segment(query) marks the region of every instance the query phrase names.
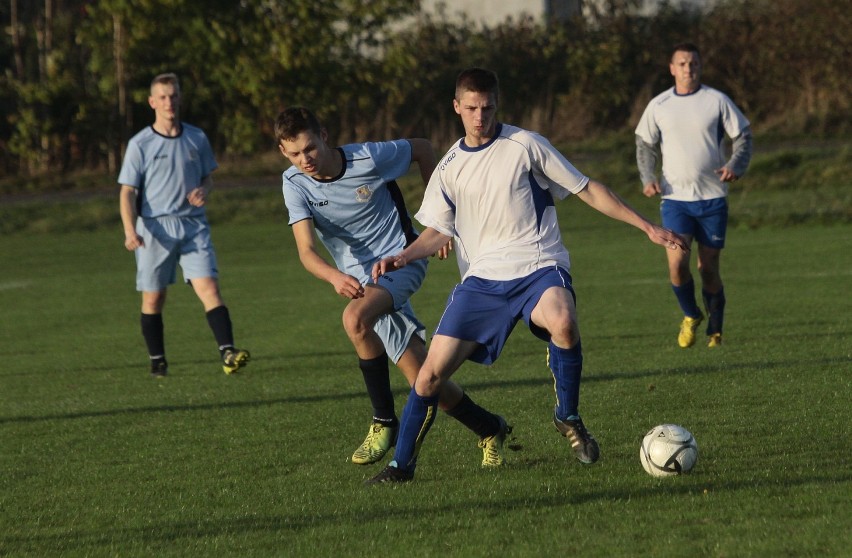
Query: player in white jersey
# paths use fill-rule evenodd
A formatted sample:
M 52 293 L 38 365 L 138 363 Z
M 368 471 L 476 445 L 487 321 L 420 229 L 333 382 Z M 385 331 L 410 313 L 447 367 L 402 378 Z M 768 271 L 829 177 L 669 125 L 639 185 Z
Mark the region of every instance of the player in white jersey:
M 216 259 L 204 208 L 212 185 L 211 173 L 218 167 L 209 142 L 203 130 L 179 121 L 180 88 L 177 76 L 170 73 L 156 76 L 151 83 L 149 104 L 156 114 L 154 123 L 133 136 L 128 144 L 118 180 L 121 185 L 120 210 L 125 236 L 125 247 L 135 253 L 137 268 L 137 290 L 142 291 L 141 328 L 148 349 L 152 376 L 161 378 L 167 374 L 162 313 L 168 286 L 175 282 L 177 264 L 181 266 L 185 281 L 191 285 L 203 305 L 208 323 L 218 344 L 223 369 L 227 375 L 235 372 L 250 360 L 249 352 L 235 347 L 230 314 L 220 294 Z
M 427 227 L 416 241 L 395 256 L 384 258 L 373 267 L 374 278 L 409 267 L 454 237 L 465 265 L 462 282 L 453 289 L 405 408 L 393 461 L 367 483 L 400 482 L 412 480 L 422 442 L 432 423 L 440 389 L 465 360 L 488 364 L 496 360 L 516 323 L 522 318 L 533 334 L 548 343 L 548 365 L 553 375 L 556 394 L 553 421 L 558 432 L 569 439 L 576 459 L 584 463 L 594 463 L 599 457 L 598 443 L 586 428 L 579 412 L 579 391 L 582 368 L 582 353 L 568 253 L 562 242 L 553 201 L 573 194 L 603 214 L 638 227 L 654 242 L 674 250 L 688 249 L 679 236 L 647 221 L 603 185 L 581 174 L 541 135 L 496 121 L 498 82 L 494 72 L 473 67 L 458 75 L 453 106 L 460 116 L 466 134 L 440 161 L 430 180 L 417 219 Z
M 701 83 L 701 59 L 695 44 L 683 43 L 674 47 L 669 66 L 676 85 L 654 98 L 648 105 L 636 129 L 637 161 L 644 194 L 649 197 L 660 195 L 662 224 L 680 234 L 691 244 L 694 238 L 698 245 L 697 267 L 702 281 L 702 296 L 708 319 L 706 331 L 709 347 L 721 346 L 725 296 L 719 269 L 721 251 L 724 246 L 728 216 L 728 183 L 736 180 L 745 173 L 751 157 L 752 139 L 749 121 L 726 95 Z M 679 347 L 688 348 L 695 344 L 695 332 L 705 317 L 696 303 L 694 282 L 690 267 L 689 252 L 668 251 L 668 268 L 673 291 L 684 314 L 678 337 Z M 658 144 L 662 155 L 662 180 L 658 180 L 655 172 Z M 726 160 L 724 149 L 725 134 L 733 140 L 732 156 Z
M 395 443 L 399 425 L 390 384 L 388 359 L 396 363 L 411 386 L 426 355 L 424 328 L 413 312 L 409 299 L 421 285 L 426 273 L 426 260 L 372 282 L 371 275 L 373 265 L 382 258 L 402 250 L 417 237 L 396 180 L 407 173 L 412 163 L 417 163 L 425 185 L 435 166 L 435 155 L 430 142 L 421 138 L 351 144 L 333 148 L 327 144 L 327 133 L 311 110 L 301 107 L 293 107 L 282 112 L 276 120 L 275 132 L 280 151 L 293 165 L 283 173 L 283 194 L 301 262 L 310 273 L 332 285 L 338 294 L 350 300 L 343 313 L 343 326 L 358 354 L 359 364 L 373 408 L 373 418 L 367 437 L 352 455 L 352 463 L 367 464 L 379 461 Z M 483 452 L 482 466 L 498 466 L 503 463 L 502 446 L 506 436 L 511 430 L 503 418 L 487 411 L 475 403 L 456 384 L 448 383 L 441 394 L 440 407 L 479 436 L 479 445 Z M 315 241 L 315 231 L 336 265 L 329 264 L 319 253 Z M 440 252 L 445 258 L 448 247 Z

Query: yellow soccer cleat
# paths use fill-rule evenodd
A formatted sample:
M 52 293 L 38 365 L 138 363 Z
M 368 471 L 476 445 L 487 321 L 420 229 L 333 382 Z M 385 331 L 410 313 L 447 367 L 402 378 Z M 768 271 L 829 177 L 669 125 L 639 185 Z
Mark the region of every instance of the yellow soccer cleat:
M 477 445 L 483 450 L 483 454 L 482 467 L 498 467 L 503 465 L 505 461 L 502 452 L 504 442 L 508 434 L 512 432 L 512 426 L 508 425 L 503 417 L 498 415 L 499 427 L 498 432 L 493 435 L 482 438 Z
M 680 331 L 678 335 L 678 345 L 682 348 L 688 348 L 695 344 L 696 338 L 696 330 L 703 320 L 704 316 L 700 314 L 695 319 L 687 316 L 684 317 L 680 327 Z
M 711 348 L 718 347 L 722 345 L 722 333 L 715 333 L 710 336 L 707 347 Z
M 358 464 L 371 464 L 380 461 L 396 442 L 398 427 L 388 426 L 378 422 L 372 422 L 367 436 L 361 445 L 356 449 L 351 458 L 353 463 Z
M 234 373 L 241 368 L 245 366 L 250 360 L 250 354 L 248 351 L 234 348 L 230 348 L 225 350 L 222 356 L 223 366 L 224 373 L 229 375 Z

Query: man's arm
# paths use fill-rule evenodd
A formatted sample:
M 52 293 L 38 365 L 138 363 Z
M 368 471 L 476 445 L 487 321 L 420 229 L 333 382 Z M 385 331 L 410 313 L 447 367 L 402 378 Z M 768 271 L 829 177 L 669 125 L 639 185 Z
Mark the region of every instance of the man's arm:
M 641 180 L 643 185 L 643 193 L 649 197 L 661 193 L 659 183 L 656 176 L 656 165 L 658 158 L 658 151 L 656 146 L 646 143 L 639 135 L 635 135 L 636 153 L 637 164 Z
M 403 267 L 412 261 L 429 257 L 452 241 L 452 237 L 447 236 L 428 226 L 418 237 L 414 242 L 404 249 L 401 253 L 394 256 L 386 257 L 374 264 L 372 272 L 372 278 L 375 283 L 381 275 Z
M 422 138 L 413 138 L 407 140 L 411 146 L 411 155 L 412 163 L 417 162 L 424 185 L 427 185 L 436 165 L 436 156 L 432 145 L 430 141 Z
M 187 199 L 191 205 L 199 207 L 204 205 L 209 194 L 212 191 L 213 185 L 212 175 L 208 175 L 207 177 L 203 178 L 200 185 L 192 190 L 187 196 Z
M 750 126 L 743 129 L 741 133 L 733 139 L 732 155 L 730 159 L 722 169 L 717 170 L 722 180 L 727 181 L 735 180 L 744 175 L 748 167 L 752 155 L 753 143 Z M 729 170 L 727 174 L 723 173 L 722 170 Z
M 137 211 L 136 208 L 137 189 L 128 185 L 121 185 L 120 196 L 120 212 L 125 238 L 125 246 L 130 252 L 138 248 L 144 246 L 144 241 L 136 232 Z
M 653 224 L 628 205 L 618 196 L 603 184 L 590 179 L 585 189 L 576 194 L 581 200 L 600 212 L 612 218 L 634 226 L 644 232 L 652 242 L 670 249 L 679 249 L 688 251 L 689 247 L 682 237 L 669 230 Z
M 293 224 L 292 228 L 300 260 L 306 270 L 316 277 L 331 284 L 339 295 L 352 299 L 364 297 L 364 288 L 357 279 L 338 270 L 319 255 L 316 245 L 316 238 L 312 219 L 304 219 Z

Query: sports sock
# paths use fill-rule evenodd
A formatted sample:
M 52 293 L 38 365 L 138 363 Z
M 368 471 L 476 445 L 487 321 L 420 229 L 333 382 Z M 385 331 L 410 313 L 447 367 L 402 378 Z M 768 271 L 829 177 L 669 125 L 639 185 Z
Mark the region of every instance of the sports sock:
M 459 403 L 453 408 L 445 412 L 451 417 L 457 420 L 476 434 L 480 438 L 494 435 L 500 428 L 500 423 L 496 416 L 483 408 L 470 399 L 466 393 L 464 393 Z
M 208 324 L 213 333 L 219 348 L 220 354 L 224 352 L 225 349 L 234 347 L 232 324 L 227 307 L 223 305 L 206 312 L 206 316 Z
M 581 342 L 579 341 L 570 349 L 559 348 L 551 341 L 548 347 L 548 364 L 554 377 L 554 387 L 556 394 L 556 405 L 555 410 L 557 418 L 561 420 L 574 419 L 579 417 L 578 410 L 580 386 L 583 360 Z
M 148 314 L 142 313 L 140 317 L 141 331 L 147 347 L 148 353 L 151 358 L 165 357 L 164 340 L 164 326 L 162 314 Z
M 721 333 L 723 324 L 724 311 L 726 300 L 723 287 L 718 293 L 711 294 L 706 291 L 702 290 L 703 301 L 709 317 L 706 332 L 708 336 L 717 333 Z
M 675 295 L 684 315 L 693 318 L 698 318 L 701 314 L 700 310 L 696 302 L 694 281 L 691 278 L 690 281 L 680 286 L 676 286 L 672 284 L 672 288 Z
M 439 396 L 424 397 L 417 394 L 414 388 L 412 388 L 405 407 L 399 431 L 394 457 L 395 466 L 403 471 L 413 472 L 416 466 L 416 461 L 423 441 L 434 421 L 437 413 Z
M 384 351 L 380 356 L 370 359 L 359 359 L 359 367 L 362 372 L 367 392 L 373 407 L 373 416 L 375 421 L 393 425 L 397 422 L 394 405 L 394 399 L 390 383 L 388 357 Z

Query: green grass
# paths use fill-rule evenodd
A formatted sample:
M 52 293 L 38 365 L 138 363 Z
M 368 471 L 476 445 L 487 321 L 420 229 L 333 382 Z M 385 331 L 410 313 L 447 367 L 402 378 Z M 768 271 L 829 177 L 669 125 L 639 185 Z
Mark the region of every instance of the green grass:
M 53 234 L 0 235 L 5 264 L 0 286 L 0 357 L 0 556 L 331 556 L 408 554 L 428 556 L 762 556 L 846 556 L 852 544 L 849 403 L 852 366 L 849 283 L 852 276 L 852 227 L 846 224 L 731 230 L 722 262 L 728 300 L 725 345 L 717 350 L 675 347 L 678 312 L 666 280 L 664 255 L 636 230 L 601 217 L 575 199 L 559 204 L 567 247 L 571 250 L 585 354 L 582 412 L 603 448 L 599 464 L 580 466 L 549 422 L 553 392 L 541 343 L 519 325 L 495 366 L 464 365 L 455 377 L 477 402 L 506 416 L 515 427 L 507 468 L 483 472 L 475 437 L 445 416 L 439 417 L 422 451 L 416 482 L 403 486 L 365 488 L 361 483 L 380 467 L 356 467 L 347 460 L 366 432 L 371 413 L 352 351 L 339 323 L 343 300 L 300 268 L 276 189 L 247 202 L 267 209 L 249 222 L 223 222 L 221 205 L 213 213 L 223 292 L 231 309 L 238 341 L 255 357 L 243 375 L 224 376 L 198 301 L 187 287 L 173 286 L 165 313 L 170 376 L 160 381 L 150 379 L 138 325 L 139 299 L 133 288 L 134 265 L 117 227 Z M 638 455 L 640 440 L 649 428 L 664 421 L 682 424 L 693 432 L 701 449 L 692 475 L 656 480 L 643 472 Z M 458 273 L 453 263 L 435 261 L 413 304 L 430 330 Z M 399 411 L 408 393 L 400 374 L 392 375 Z

